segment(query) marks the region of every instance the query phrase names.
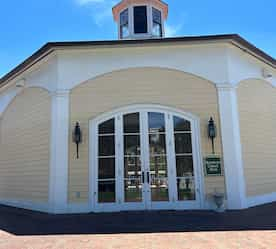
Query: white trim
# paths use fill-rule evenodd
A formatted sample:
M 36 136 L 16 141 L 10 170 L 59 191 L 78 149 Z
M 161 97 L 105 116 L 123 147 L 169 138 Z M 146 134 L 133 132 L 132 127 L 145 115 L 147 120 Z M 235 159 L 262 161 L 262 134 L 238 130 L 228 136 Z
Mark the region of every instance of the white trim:
M 196 134 L 194 134 L 194 137 L 196 149 L 193 153 L 197 153 L 197 156 L 193 157 L 196 159 L 196 165 L 198 165 L 197 169 L 198 171 L 198 175 L 197 179 L 198 183 L 197 189 L 198 188 L 200 201 L 200 208 L 205 208 L 205 198 L 206 194 L 205 185 L 205 180 L 203 162 L 202 158 L 203 159 L 201 147 L 201 133 L 200 120 L 199 118 L 195 120 L 194 125 L 194 130 Z
M 133 104 L 135 105 L 126 106 L 118 108 L 112 111 L 106 112 L 97 117 L 90 121 L 92 124 L 92 122 L 96 123 L 100 121 L 104 122 L 108 120 L 112 116 L 119 115 L 117 114 L 123 113 L 121 114 L 126 113 L 137 112 L 137 110 L 142 110 L 144 109 L 149 110 L 153 110 L 163 112 L 172 112 L 181 116 L 185 116 L 186 120 L 192 122 L 195 120 L 199 122 L 200 120 L 197 116 L 175 108 L 161 105 L 153 104 Z
M 264 204 L 271 203 L 275 201 L 276 201 L 276 192 L 272 193 L 261 195 L 249 197 L 247 197 L 247 206 L 248 208 Z
M 51 139 L 50 162 L 49 187 L 49 202 L 52 213 L 62 213 L 66 210 L 68 198 L 67 199 L 68 191 L 68 155 L 69 123 L 69 90 L 60 90 L 52 93 L 52 109 L 51 132 Z
M 123 201 L 124 197 L 123 193 L 124 187 L 123 183 L 124 179 L 124 173 L 122 169 L 124 168 L 124 161 L 120 159 L 120 155 L 124 153 L 123 129 L 121 120 L 123 116 L 117 116 L 114 118 L 115 126 L 115 133 L 114 135 L 115 139 L 114 144 L 115 142 L 115 164 L 117 168 L 115 170 L 115 174 L 116 182 L 115 186 L 116 196 L 116 203 L 121 204 Z
M 215 84 L 217 89 L 220 90 L 227 90 L 231 91 L 237 88 L 237 86 L 229 83 L 217 83 Z
M 95 167 L 91 167 L 90 165 L 95 165 L 96 162 L 97 164 L 97 158 L 94 157 L 94 156 L 97 152 L 97 142 L 92 139 L 95 137 L 97 137 L 97 133 L 95 128 L 94 127 L 90 128 L 93 124 L 89 121 L 89 132 L 88 130 L 89 138 L 88 148 L 89 154 L 89 163 L 88 167 L 89 173 L 89 180 L 88 178 L 89 186 L 89 205 L 91 210 L 95 210 L 96 209 L 95 202 L 96 189 L 96 185 L 95 181 L 92 181 L 93 177 L 96 175 L 96 171 Z
M 148 35 L 149 33 L 152 37 L 152 27 L 153 29 L 152 25 L 153 27 L 152 16 L 152 5 L 147 5 L 147 23 L 148 29 L 147 27 L 148 31 Z
M 23 200 L 17 199 L 19 200 L 5 199 L 0 199 L 0 204 L 10 206 L 12 207 L 25 209 L 35 211 L 44 212 L 49 213 L 50 209 L 49 208 L 49 204 L 47 203 L 35 202 Z
M 228 204 L 228 209 L 242 209 L 246 207 L 245 188 L 245 182 L 242 158 L 240 134 L 239 120 L 236 91 L 236 88 L 228 84 L 217 84 L 219 104 L 220 121 L 221 125 L 221 130 L 223 153 L 224 165 L 226 188 Z
M 167 169 L 168 179 L 172 178 L 172 179 L 177 177 L 176 173 L 176 169 L 175 164 L 176 166 L 176 161 L 175 144 L 173 140 L 174 136 L 174 129 L 172 120 L 173 116 L 171 113 L 167 113 L 164 115 L 168 116 L 165 118 L 166 124 L 166 137 L 167 157 Z M 169 185 L 169 193 L 170 201 L 172 202 L 176 202 L 177 200 L 177 181 L 168 181 L 172 183 L 174 183 Z

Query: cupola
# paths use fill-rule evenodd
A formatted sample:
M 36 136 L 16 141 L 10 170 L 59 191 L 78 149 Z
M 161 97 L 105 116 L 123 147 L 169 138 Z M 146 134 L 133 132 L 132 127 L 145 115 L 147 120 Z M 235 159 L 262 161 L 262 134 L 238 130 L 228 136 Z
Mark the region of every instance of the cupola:
M 167 18 L 168 14 L 168 5 L 160 0 L 123 0 L 113 7 L 113 16 L 118 25 L 118 35 L 119 39 L 141 39 L 160 38 L 165 36 L 164 22 Z

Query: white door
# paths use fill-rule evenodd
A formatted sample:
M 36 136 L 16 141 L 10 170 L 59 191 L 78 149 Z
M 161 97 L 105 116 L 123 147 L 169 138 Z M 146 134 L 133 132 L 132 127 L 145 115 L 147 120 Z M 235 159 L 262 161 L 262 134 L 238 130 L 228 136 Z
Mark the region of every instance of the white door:
M 119 113 L 94 123 L 93 127 L 94 131 L 91 141 L 94 145 L 94 158 L 93 162 L 94 174 L 93 180 L 94 184 L 94 197 L 95 211 L 145 210 L 146 209 L 196 209 L 200 208 L 199 193 L 199 181 L 200 173 L 196 157 L 197 153 L 196 141 L 195 126 L 193 120 L 184 117 L 179 114 L 167 111 L 157 110 L 141 109 L 134 112 L 127 112 Z

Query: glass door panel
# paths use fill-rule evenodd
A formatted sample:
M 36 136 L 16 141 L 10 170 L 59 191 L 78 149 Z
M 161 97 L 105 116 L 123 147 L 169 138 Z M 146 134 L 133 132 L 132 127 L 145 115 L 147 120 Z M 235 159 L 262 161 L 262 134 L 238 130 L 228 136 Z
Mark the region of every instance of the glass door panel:
M 155 202 L 156 201 L 169 201 L 168 174 L 166 140 L 165 114 L 161 113 L 149 112 L 148 115 L 149 151 L 150 163 L 149 167 L 150 169 L 150 173 L 148 179 L 150 186 L 151 197 L 151 201 Z
M 95 158 L 97 162 L 96 185 L 97 191 L 95 195 L 95 199 L 100 208 L 113 210 L 128 210 L 190 208 L 197 207 L 198 204 L 196 180 L 198 176 L 194 170 L 196 161 L 193 156 L 193 146 L 194 140 L 191 122 L 176 115 L 172 115 L 169 113 L 151 112 L 146 110 L 142 110 L 134 113 L 120 114 L 108 120 L 97 124 L 97 154 Z
M 115 187 L 116 183 L 115 170 L 115 119 L 111 119 L 99 125 L 98 132 L 99 135 L 98 140 L 98 179 L 97 177 L 98 183 L 98 203 L 111 203 L 116 202 L 116 194 Z
M 192 134 L 190 122 L 182 118 L 174 116 L 173 118 L 174 128 L 175 152 L 176 171 L 177 191 L 177 195 L 178 201 L 192 200 L 196 200 L 195 191 L 195 182 L 193 161 L 192 140 Z
M 142 177 L 141 158 L 140 123 L 140 113 L 132 113 L 123 116 L 123 126 L 124 148 L 124 196 L 125 202 L 142 202 Z

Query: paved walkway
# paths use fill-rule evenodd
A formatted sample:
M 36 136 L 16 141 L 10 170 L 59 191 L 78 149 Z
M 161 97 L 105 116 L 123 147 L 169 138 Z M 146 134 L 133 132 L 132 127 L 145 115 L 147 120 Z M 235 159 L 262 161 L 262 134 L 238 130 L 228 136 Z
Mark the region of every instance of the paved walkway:
M 51 215 L 0 206 L 0 249 L 6 248 L 9 249 L 50 249 L 54 248 L 61 249 L 111 248 L 146 249 L 164 248 L 169 249 L 184 249 L 189 248 L 202 249 L 222 249 L 227 248 L 231 249 L 236 248 L 249 249 L 276 248 L 276 203 L 241 211 L 230 211 L 220 214 L 212 212 L 192 211 L 181 212 L 177 211 L 145 212 L 140 212 L 105 214 L 69 215 Z

